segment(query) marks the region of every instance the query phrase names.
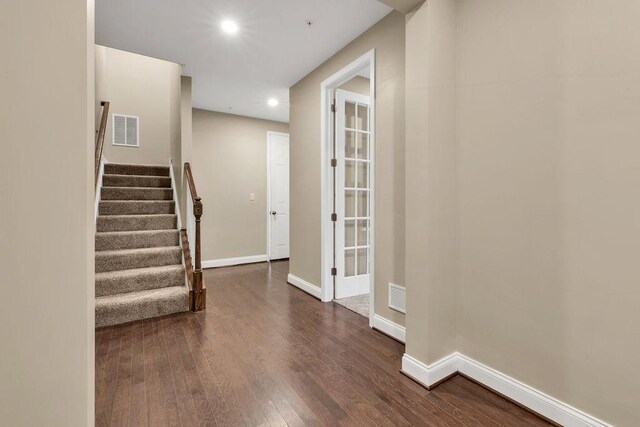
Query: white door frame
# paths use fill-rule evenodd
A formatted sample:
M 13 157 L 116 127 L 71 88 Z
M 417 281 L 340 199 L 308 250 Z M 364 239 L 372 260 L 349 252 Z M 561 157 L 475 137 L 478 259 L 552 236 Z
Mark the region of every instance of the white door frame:
M 271 137 L 273 135 L 287 136 L 285 137 L 290 138 L 290 134 L 281 132 L 267 131 L 266 135 L 267 139 L 267 157 L 266 155 L 267 163 L 267 186 L 266 190 L 267 197 L 266 210 L 267 232 L 267 249 L 266 247 L 267 261 L 270 262 L 271 260 L 271 189 Z M 289 213 L 289 222 L 290 220 L 290 211 Z
M 373 327 L 374 310 L 375 266 L 375 170 L 376 166 L 375 157 L 376 148 L 375 129 L 375 49 L 372 49 L 321 83 L 321 243 L 321 301 L 326 302 L 333 300 L 334 290 L 333 276 L 330 275 L 333 262 L 333 224 L 331 220 L 333 189 L 333 180 L 330 155 L 332 151 L 334 120 L 331 108 L 336 88 L 358 75 L 359 71 L 369 66 L 371 71 L 370 76 L 371 123 L 371 143 L 370 154 L 372 167 L 370 171 L 371 189 L 370 204 L 371 208 L 370 233 L 371 254 L 370 261 L 371 270 L 369 324 Z

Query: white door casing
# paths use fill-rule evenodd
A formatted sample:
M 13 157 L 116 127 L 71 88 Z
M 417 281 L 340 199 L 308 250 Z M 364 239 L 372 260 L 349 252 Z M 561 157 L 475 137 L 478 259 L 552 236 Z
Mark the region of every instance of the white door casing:
M 289 258 L 289 135 L 283 133 L 267 132 L 267 157 L 268 163 L 267 167 L 268 199 L 267 207 L 268 237 L 268 256 L 269 260 Z
M 371 243 L 370 237 L 371 219 L 371 165 L 370 97 L 342 90 L 336 90 L 335 96 L 336 108 L 336 157 L 337 161 L 335 185 L 335 211 L 337 215 L 335 234 L 335 258 L 336 262 L 335 299 L 370 293 Z

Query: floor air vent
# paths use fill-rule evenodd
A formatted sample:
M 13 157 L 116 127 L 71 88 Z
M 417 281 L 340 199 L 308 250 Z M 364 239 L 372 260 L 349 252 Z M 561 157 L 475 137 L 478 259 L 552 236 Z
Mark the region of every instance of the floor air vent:
M 406 313 L 406 288 L 404 287 L 389 283 L 389 306 L 390 308 L 403 313 Z

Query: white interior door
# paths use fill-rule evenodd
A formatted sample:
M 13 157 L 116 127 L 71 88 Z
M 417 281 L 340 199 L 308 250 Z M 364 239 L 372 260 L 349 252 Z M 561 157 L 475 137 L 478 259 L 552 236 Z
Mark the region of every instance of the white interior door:
M 268 210 L 269 232 L 269 259 L 273 260 L 289 258 L 289 134 L 270 132 L 268 134 L 268 191 L 269 195 Z
M 371 246 L 370 241 L 371 208 L 370 203 L 371 198 L 370 175 L 372 168 L 371 160 L 370 107 L 370 97 L 341 90 L 336 90 L 336 147 L 335 210 L 337 217 L 335 231 L 335 262 L 336 266 L 335 295 L 336 299 L 369 293 L 370 287 Z

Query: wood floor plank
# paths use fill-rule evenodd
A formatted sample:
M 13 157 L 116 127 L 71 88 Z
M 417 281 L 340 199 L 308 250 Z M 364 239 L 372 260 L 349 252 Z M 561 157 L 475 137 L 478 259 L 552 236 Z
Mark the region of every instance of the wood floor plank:
M 233 382 L 229 377 L 225 362 L 218 359 L 211 365 L 207 349 L 210 344 L 197 319 L 195 317 L 188 322 L 188 328 L 185 328 L 186 336 L 190 346 L 199 377 L 203 385 L 211 412 L 215 414 L 216 424 L 223 425 L 241 425 L 245 423 L 237 407 L 229 397 L 233 386 Z M 186 322 L 183 326 L 187 326 Z
M 125 329 L 122 328 L 112 331 L 108 338 L 103 339 L 103 346 L 96 358 L 96 362 L 100 364 L 96 368 L 96 426 L 107 426 L 111 425 L 111 418 L 117 380 L 117 373 L 119 361 L 121 338 Z
M 165 407 L 166 424 L 169 426 L 181 426 L 179 414 L 178 403 L 168 354 L 168 350 L 166 346 L 166 339 L 164 329 L 164 324 L 169 320 L 165 318 L 157 319 L 157 336 L 156 334 L 157 361 L 158 371 L 160 379 L 161 392 L 163 397 L 163 403 Z
M 178 322 L 174 322 L 172 326 L 174 337 L 179 348 L 184 372 L 193 402 L 194 403 L 199 425 L 215 425 L 215 420 L 207 399 L 206 394 L 199 375 L 195 361 L 189 347 L 182 325 L 185 321 L 184 316 L 181 316 Z
M 119 364 L 116 377 L 116 383 L 112 413 L 111 424 L 115 426 L 128 426 L 131 400 L 131 383 L 132 361 L 132 349 L 131 342 L 133 330 L 129 329 L 121 338 L 121 350 L 119 356 Z
M 322 303 L 287 283 L 288 265 L 287 261 L 205 270 L 208 299 L 207 310 L 199 313 L 184 313 L 96 331 L 96 424 L 100 426 L 116 425 L 149 426 L 163 425 L 176 426 L 214 425 L 235 426 L 512 426 L 550 425 L 543 420 L 459 375 L 430 391 L 399 373 L 404 345 L 368 327 L 368 320 L 336 304 Z
M 132 359 L 131 382 L 131 399 L 129 415 L 129 425 L 134 426 L 147 425 L 147 405 L 145 389 L 144 360 L 145 355 L 143 342 L 144 336 L 142 320 L 133 324 L 131 328 L 132 335 L 131 348 Z
M 178 408 L 178 413 L 181 425 L 186 426 L 191 426 L 198 425 L 198 421 L 192 395 L 191 394 L 180 355 L 180 351 L 173 332 L 173 328 L 174 318 L 168 318 L 160 324 L 165 340 L 165 347 L 167 350 L 167 355 L 174 385 Z
M 145 395 L 147 406 L 147 412 L 146 416 L 148 425 L 161 426 L 167 424 L 167 417 L 165 413 L 165 408 L 160 379 L 160 375 L 157 364 L 158 354 L 158 349 L 156 348 L 157 330 L 157 325 L 155 320 L 145 320 L 143 324 L 144 382 L 145 388 Z

